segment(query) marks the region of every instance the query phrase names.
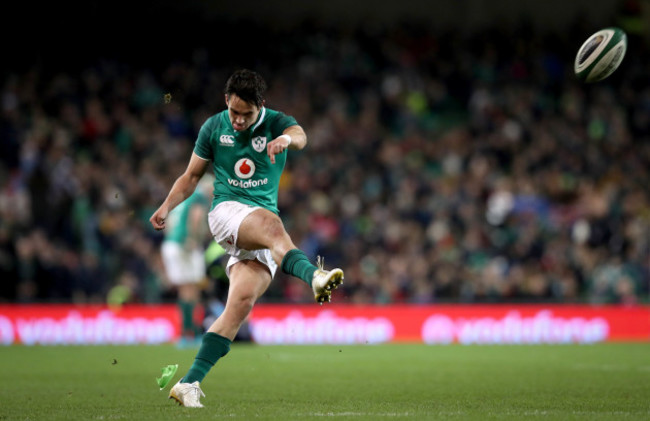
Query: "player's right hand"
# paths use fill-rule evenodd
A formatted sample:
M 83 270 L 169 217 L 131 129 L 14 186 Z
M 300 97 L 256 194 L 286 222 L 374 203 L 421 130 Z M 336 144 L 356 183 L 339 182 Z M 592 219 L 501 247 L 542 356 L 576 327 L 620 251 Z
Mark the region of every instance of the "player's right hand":
M 163 230 L 165 227 L 165 220 L 168 214 L 168 211 L 162 207 L 161 207 L 151 216 L 150 221 L 155 230 Z
M 289 147 L 290 141 L 285 137 L 289 135 L 282 136 L 282 135 L 272 140 L 272 141 L 267 144 L 267 154 L 270 159 L 271 164 L 275 164 L 276 160 L 275 161 L 275 156 L 285 151 Z

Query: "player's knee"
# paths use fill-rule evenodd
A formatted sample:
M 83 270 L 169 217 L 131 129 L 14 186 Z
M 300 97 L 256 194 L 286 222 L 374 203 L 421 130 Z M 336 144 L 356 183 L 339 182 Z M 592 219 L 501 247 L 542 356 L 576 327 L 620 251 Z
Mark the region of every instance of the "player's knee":
M 280 219 L 278 218 L 269 217 L 265 222 L 265 231 L 268 237 L 275 241 L 274 242 L 284 238 L 287 234 L 283 225 Z
M 238 313 L 243 314 L 248 314 L 252 309 L 256 300 L 255 294 L 251 293 L 247 293 L 245 294 L 241 294 L 235 297 L 232 297 L 231 300 L 235 302 L 231 303 L 237 308 Z

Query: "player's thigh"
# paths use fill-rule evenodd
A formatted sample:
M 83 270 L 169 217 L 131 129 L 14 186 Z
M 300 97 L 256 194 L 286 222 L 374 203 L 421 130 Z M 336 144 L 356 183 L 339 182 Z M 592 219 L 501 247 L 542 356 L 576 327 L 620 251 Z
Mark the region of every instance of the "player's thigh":
M 278 243 L 291 243 L 290 238 L 286 231 L 282 222 L 278 215 L 265 209 L 258 209 L 247 216 L 240 225 L 238 233 L 237 246 L 247 250 L 254 250 L 264 248 L 272 248 Z
M 247 300 L 256 301 L 268 288 L 272 280 L 272 276 L 267 266 L 256 260 L 243 260 L 233 265 L 230 269 L 230 283 L 228 295 L 228 302 L 232 299 L 241 300 Z

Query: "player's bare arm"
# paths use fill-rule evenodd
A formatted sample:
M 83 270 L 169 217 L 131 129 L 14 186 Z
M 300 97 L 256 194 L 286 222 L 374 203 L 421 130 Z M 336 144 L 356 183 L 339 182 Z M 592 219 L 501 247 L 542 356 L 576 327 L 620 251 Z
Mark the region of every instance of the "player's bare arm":
M 301 126 L 297 125 L 293 125 L 285 129 L 282 135 L 276 138 L 267 144 L 267 154 L 269 157 L 272 164 L 275 164 L 275 156 L 287 149 L 300 150 L 304 148 L 307 142 L 306 135 Z
M 155 212 L 150 219 L 151 223 L 156 230 L 161 230 L 165 228 L 165 220 L 171 210 L 190 196 L 195 190 L 200 179 L 207 168 L 209 161 L 201 158 L 197 155 L 193 153 L 187 168 L 183 174 L 176 180 L 163 204 Z

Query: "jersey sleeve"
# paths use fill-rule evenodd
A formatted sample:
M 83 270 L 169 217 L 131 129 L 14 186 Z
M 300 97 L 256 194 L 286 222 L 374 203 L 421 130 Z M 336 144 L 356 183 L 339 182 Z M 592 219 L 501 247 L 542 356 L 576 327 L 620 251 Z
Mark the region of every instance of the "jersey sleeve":
M 206 160 L 213 160 L 213 154 L 212 145 L 210 141 L 213 130 L 213 126 L 209 120 L 202 125 L 196 140 L 194 149 L 194 153 L 200 157 Z
M 271 131 L 274 138 L 280 136 L 284 131 L 287 128 L 298 124 L 295 118 L 291 116 L 285 114 L 281 112 L 278 112 L 275 117 L 271 125 Z

